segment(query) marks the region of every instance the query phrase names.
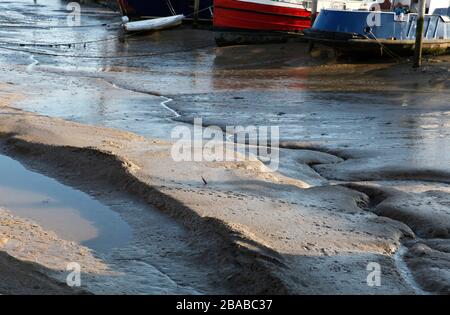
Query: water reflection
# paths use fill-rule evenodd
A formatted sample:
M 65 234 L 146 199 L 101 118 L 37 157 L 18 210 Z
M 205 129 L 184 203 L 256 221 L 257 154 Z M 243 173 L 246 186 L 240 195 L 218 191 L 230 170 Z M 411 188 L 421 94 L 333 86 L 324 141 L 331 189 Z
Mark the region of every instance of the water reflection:
M 11 211 L 14 215 L 32 220 L 45 229 L 53 231 L 62 239 L 79 242 L 95 250 L 103 251 L 124 246 L 131 240 L 132 232 L 128 224 L 121 219 L 119 215 L 83 193 L 63 185 L 52 179 L 27 170 L 19 163 L 7 157 L 0 155 L 0 206 Z

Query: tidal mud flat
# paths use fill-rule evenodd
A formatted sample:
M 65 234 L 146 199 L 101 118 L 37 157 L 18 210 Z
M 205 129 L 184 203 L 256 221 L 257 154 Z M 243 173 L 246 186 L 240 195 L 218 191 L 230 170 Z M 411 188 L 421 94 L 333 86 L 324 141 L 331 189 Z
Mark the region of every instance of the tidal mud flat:
M 34 48 L 25 53 L 3 50 L 0 54 L 0 114 L 1 154 L 12 158 L 29 171 L 53 179 L 98 201 L 118 215 L 132 230 L 132 236 L 118 247 L 102 251 L 63 236 L 10 209 L 0 210 L 0 248 L 3 252 L 0 261 L 3 282 L 0 293 L 111 293 L 326 294 L 406 294 L 449 293 L 450 199 L 449 61 L 446 57 L 430 60 L 422 70 L 413 71 L 407 63 L 348 64 L 319 51 L 307 56 L 307 45 L 301 43 L 215 48 L 209 31 L 181 29 L 129 39 L 122 43 L 113 41 L 87 47 L 83 54 L 138 54 L 145 50 L 147 57 L 91 59 L 41 55 Z M 273 173 L 259 160 L 228 162 L 175 162 L 170 154 L 173 143 L 169 133 L 178 124 L 189 126 L 195 117 L 201 117 L 206 125 L 280 125 L 280 169 Z M 69 262 L 78 262 L 82 267 L 83 290 L 73 290 L 64 285 Z M 367 266 L 372 263 L 381 265 L 381 286 L 369 286 Z M 94 35 L 110 35 L 111 30 L 98 29 Z M 15 279 L 7 276 L 12 268 L 20 271 Z M 39 32 L 38 40 L 46 40 L 46 32 Z M 93 14 L 93 21 L 101 18 Z
M 160 221 L 146 220 L 142 212 L 128 213 L 127 220 L 135 229 L 137 243 L 132 251 L 118 249 L 113 258 L 94 253 L 82 246 L 67 242 L 31 223 L 24 222 L 2 211 L 2 247 L 10 256 L 42 264 L 35 269 L 62 282 L 65 274 L 64 265 L 70 261 L 79 261 L 89 276 L 84 276 L 84 289 L 94 293 L 130 293 L 134 292 L 159 293 L 171 287 L 164 281 L 152 291 L 143 284 L 142 290 L 120 286 L 119 292 L 113 288 L 128 276 L 120 274 L 117 261 L 126 260 L 126 270 L 135 286 L 140 267 L 130 268 L 130 262 L 144 259 L 156 266 L 162 262 L 160 256 L 179 261 L 183 254 L 189 253 L 181 268 L 185 272 L 188 261 L 201 270 L 196 276 L 190 269 L 189 279 L 185 279 L 186 273 L 168 267 L 164 272 L 178 279 L 172 293 L 216 292 L 243 293 L 378 293 L 416 293 L 429 292 L 446 293 L 448 288 L 446 247 L 448 236 L 448 185 L 439 183 L 403 180 L 389 182 L 397 189 L 387 189 L 385 182 L 310 186 L 307 182 L 268 172 L 261 162 L 225 163 L 174 163 L 169 155 L 170 143 L 146 139 L 136 135 L 104 128 L 92 127 L 38 115 L 6 107 L 2 109 L 2 151 L 31 168 L 86 191 L 107 204 L 115 194 L 129 194 L 170 217 L 188 230 L 187 247 L 180 252 L 180 242 L 171 251 L 165 248 L 168 240 L 178 233 L 170 229 L 162 241 L 163 253 L 144 247 L 152 238 L 152 232 L 160 233 Z M 315 150 L 302 149 L 298 153 L 304 164 L 339 163 L 333 155 Z M 370 288 L 366 282 L 368 262 L 376 262 L 383 266 L 383 286 Z M 123 217 L 130 208 L 119 203 L 115 208 Z M 140 229 L 130 216 L 144 224 Z M 20 226 L 32 225 L 19 234 Z M 138 247 L 143 257 L 133 256 Z M 210 280 L 214 285 L 209 292 L 207 284 Z M 188 291 L 181 283 L 195 288 Z M 141 277 L 150 279 L 147 270 Z M 219 292 L 218 282 L 226 288 Z M 201 180 L 207 178 L 207 185 Z

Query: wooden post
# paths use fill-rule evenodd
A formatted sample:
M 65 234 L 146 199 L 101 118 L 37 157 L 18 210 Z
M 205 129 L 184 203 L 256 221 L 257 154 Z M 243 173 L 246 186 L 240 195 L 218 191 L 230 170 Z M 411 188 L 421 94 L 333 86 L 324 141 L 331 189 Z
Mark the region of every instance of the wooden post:
M 318 0 L 312 0 L 311 7 L 311 29 L 313 25 L 317 16 L 318 6 Z M 310 40 L 309 42 L 308 51 L 311 53 L 314 48 L 314 42 Z
M 312 27 L 317 16 L 318 6 L 318 0 L 312 0 L 311 13 L 311 27 Z
M 419 0 L 418 8 L 418 12 L 416 24 L 416 36 L 415 47 L 414 62 L 413 67 L 417 68 L 421 66 L 422 64 L 423 33 L 424 27 L 424 20 L 426 8 L 426 1 L 428 0 Z
M 198 25 L 199 16 L 200 4 L 200 0 L 195 0 L 194 3 L 194 17 L 193 26 L 196 28 Z

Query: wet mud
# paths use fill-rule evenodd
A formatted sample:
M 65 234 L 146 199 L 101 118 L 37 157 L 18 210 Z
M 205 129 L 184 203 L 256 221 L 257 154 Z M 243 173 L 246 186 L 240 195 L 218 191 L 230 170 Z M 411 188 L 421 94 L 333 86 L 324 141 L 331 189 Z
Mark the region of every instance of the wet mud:
M 64 27 L 66 13 L 65 2 L 46 0 L 33 7 L 22 1 L 0 3 L 0 82 L 1 106 L 11 106 L 28 112 L 3 110 L 9 123 L 19 116 L 39 130 L 38 134 L 27 134 L 19 122 L 2 128 L 24 136 L 23 142 L 5 141 L 1 150 L 30 167 L 93 195 L 122 216 L 139 236 L 132 245 L 99 260 L 126 275 L 121 278 L 92 276 L 89 289 L 94 292 L 121 292 L 119 288 L 126 281 L 143 285 L 124 289 L 128 293 L 420 293 L 449 293 L 448 263 L 450 158 L 450 86 L 448 57 L 430 57 L 421 70 L 413 70 L 406 59 L 398 64 L 386 60 L 368 63 L 352 63 L 337 59 L 329 51 L 314 51 L 310 56 L 306 43 L 296 43 L 216 48 L 210 30 L 194 30 L 187 26 L 165 32 L 132 36 L 125 35 L 117 28 L 118 14 L 103 6 L 85 6 L 81 29 Z M 280 126 L 280 168 L 276 174 L 265 174 L 261 164 L 215 165 L 210 170 L 196 165 L 190 172 L 173 167 L 177 171 L 158 172 L 150 160 L 135 157 L 140 149 L 121 154 L 134 157 L 127 167 L 133 169 L 135 163 L 152 174 L 145 184 L 135 182 L 136 174 L 114 173 L 115 154 L 105 155 L 98 147 L 107 146 L 109 150 L 124 150 L 123 138 L 149 146 L 159 146 L 158 140 L 151 145 L 140 138 L 119 134 L 106 145 L 90 139 L 103 132 L 95 128 L 84 133 L 94 150 L 70 148 L 67 136 L 43 127 L 47 123 L 61 128 L 59 120 L 41 121 L 40 114 L 69 121 L 127 131 L 149 139 L 157 138 L 171 141 L 170 131 L 179 124 L 190 126 L 195 118 L 201 117 L 205 126 Z M 365 286 L 366 264 L 377 260 L 388 271 L 381 289 Z M 161 285 L 152 287 L 144 276 L 149 269 Z M 152 222 L 160 222 L 156 231 L 139 222 L 143 217 Z M 173 246 L 168 249 L 165 241 L 153 242 L 161 230 Z M 185 278 L 187 268 L 173 262 L 180 257 L 188 267 L 191 278 Z M 90 264 L 94 274 L 99 257 L 92 257 Z M 204 243 L 215 233 L 221 234 L 212 244 Z M 217 266 L 223 266 L 223 273 L 216 274 Z M 158 164 L 162 169 L 171 162 Z M 200 215 L 192 220 L 192 211 Z M 148 187 L 165 193 L 160 195 Z

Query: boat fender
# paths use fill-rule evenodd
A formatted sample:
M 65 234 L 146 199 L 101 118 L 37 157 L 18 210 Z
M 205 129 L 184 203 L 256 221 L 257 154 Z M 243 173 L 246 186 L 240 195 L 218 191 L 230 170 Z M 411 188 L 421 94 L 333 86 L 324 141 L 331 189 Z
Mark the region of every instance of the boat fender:
M 123 16 L 122 19 L 122 23 L 125 24 L 129 22 L 130 21 L 128 17 L 127 16 Z

